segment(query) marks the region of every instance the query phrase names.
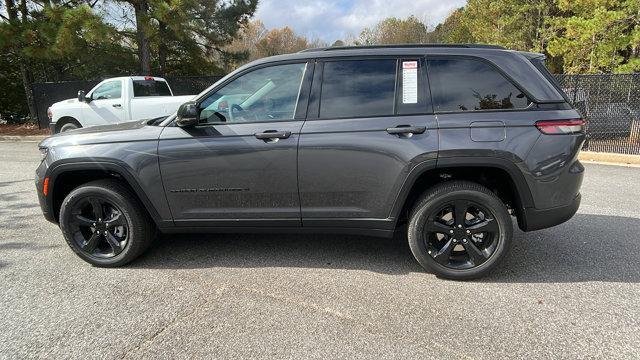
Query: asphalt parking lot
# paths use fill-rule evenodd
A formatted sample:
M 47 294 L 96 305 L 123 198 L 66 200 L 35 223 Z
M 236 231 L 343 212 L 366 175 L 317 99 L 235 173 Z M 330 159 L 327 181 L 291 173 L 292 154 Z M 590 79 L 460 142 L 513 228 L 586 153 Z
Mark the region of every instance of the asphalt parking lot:
M 444 281 L 422 270 L 413 259 L 407 245 L 399 239 L 388 240 L 354 236 L 318 235 L 225 235 L 161 237 L 137 262 L 121 269 L 99 269 L 84 263 L 68 249 L 58 228 L 42 218 L 34 189 L 33 173 L 39 159 L 36 143 L 0 142 L 0 358 L 48 357 L 55 358 L 413 358 L 492 359 L 498 357 L 521 358 L 638 358 L 640 347 L 640 168 L 588 164 L 583 193 L 583 204 L 573 220 L 554 228 L 526 234 L 516 230 L 514 245 L 508 259 L 487 278 L 471 282 Z

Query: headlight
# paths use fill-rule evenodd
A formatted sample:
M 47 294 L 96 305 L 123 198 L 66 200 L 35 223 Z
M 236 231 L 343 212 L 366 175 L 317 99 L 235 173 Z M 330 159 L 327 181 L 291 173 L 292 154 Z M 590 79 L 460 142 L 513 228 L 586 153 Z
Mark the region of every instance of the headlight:
M 39 147 L 39 149 L 41 157 L 41 161 L 44 161 L 48 153 L 49 149 L 50 148 L 44 147 Z

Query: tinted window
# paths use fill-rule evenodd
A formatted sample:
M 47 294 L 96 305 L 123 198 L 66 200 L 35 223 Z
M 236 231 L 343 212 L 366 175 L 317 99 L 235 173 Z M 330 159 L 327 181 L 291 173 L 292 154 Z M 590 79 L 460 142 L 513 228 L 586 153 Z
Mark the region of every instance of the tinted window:
M 440 112 L 503 109 L 513 109 L 526 108 L 530 102 L 525 95 L 492 66 L 484 61 L 468 59 L 444 59 L 440 60 L 430 60 L 428 69 L 434 106 L 435 110 Z
M 394 111 L 394 102 L 396 70 L 396 60 L 355 60 L 351 61 L 331 61 L 324 63 L 324 67 L 322 85 L 320 105 L 320 118 L 357 117 L 393 115 Z
M 106 82 L 96 88 L 92 94 L 92 100 L 111 99 L 117 99 L 121 97 L 122 85 L 120 80 L 116 80 L 112 81 Z
M 171 96 L 171 93 L 167 83 L 165 81 L 145 80 L 134 80 L 133 83 L 134 97 L 159 96 Z
M 272 66 L 259 69 L 240 76 L 220 89 L 200 103 L 200 122 L 205 123 L 230 122 L 236 123 L 244 122 L 290 120 L 294 118 L 299 92 L 306 67 L 305 63 Z

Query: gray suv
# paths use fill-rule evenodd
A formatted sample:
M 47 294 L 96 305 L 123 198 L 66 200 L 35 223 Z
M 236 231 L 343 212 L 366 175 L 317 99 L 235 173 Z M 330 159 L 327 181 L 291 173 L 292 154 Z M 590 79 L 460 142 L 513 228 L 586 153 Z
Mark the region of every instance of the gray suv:
M 78 256 L 95 266 L 121 266 L 133 260 L 149 246 L 156 232 L 315 232 L 361 234 L 390 237 L 397 232 L 406 232 L 411 251 L 422 266 L 445 278 L 464 279 L 479 277 L 495 267 L 509 250 L 513 232 L 512 216 L 524 232 L 555 226 L 571 218 L 578 209 L 584 168 L 576 158 L 585 138 L 583 121 L 544 66 L 544 55 L 477 45 L 420 45 L 324 48 L 261 59 L 233 71 L 167 118 L 76 130 L 48 138 L 39 145 L 44 159 L 36 171 L 36 186 L 44 218 L 59 224 L 67 243 Z

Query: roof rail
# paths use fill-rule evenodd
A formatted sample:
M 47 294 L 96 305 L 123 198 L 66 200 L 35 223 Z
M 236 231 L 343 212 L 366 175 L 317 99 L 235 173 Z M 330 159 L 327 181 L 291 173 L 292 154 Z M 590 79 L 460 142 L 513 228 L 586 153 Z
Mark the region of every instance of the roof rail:
M 442 44 L 427 43 L 423 44 L 399 44 L 377 45 L 351 46 L 322 47 L 302 50 L 300 53 L 309 52 L 343 50 L 373 49 L 400 48 L 440 48 L 438 47 L 447 48 L 470 48 L 493 49 L 499 49 L 504 50 L 505 48 L 497 45 L 477 44 Z

